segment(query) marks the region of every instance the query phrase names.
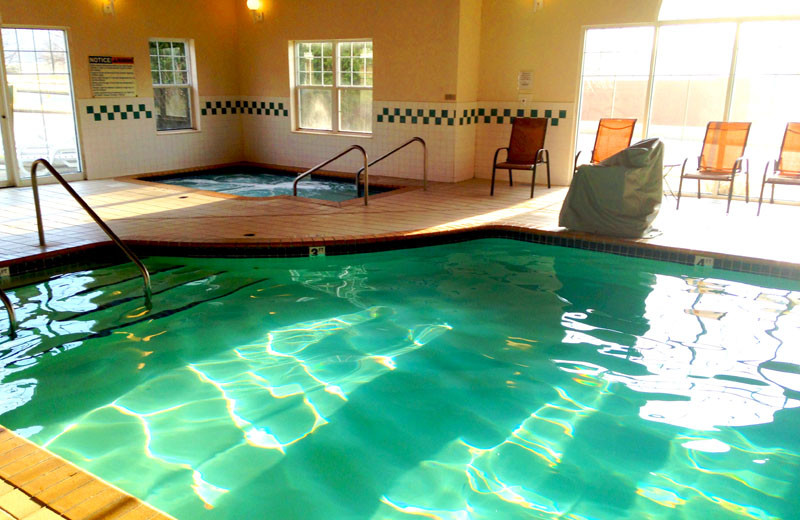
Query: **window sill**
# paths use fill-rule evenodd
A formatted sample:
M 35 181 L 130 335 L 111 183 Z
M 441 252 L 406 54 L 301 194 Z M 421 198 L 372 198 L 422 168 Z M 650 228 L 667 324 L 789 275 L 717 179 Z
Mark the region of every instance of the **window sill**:
M 318 130 L 294 129 L 290 132 L 297 134 L 301 134 L 321 136 L 344 137 L 348 138 L 373 139 L 373 133 L 337 132 Z
M 185 134 L 198 133 L 202 131 L 198 128 L 192 128 L 190 129 L 168 130 L 157 130 L 155 134 L 159 136 L 166 135 L 174 135 Z

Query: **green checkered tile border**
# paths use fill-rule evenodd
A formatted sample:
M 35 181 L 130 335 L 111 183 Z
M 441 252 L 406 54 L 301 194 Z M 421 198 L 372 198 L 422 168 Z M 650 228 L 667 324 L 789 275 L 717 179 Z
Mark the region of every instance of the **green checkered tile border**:
M 86 113 L 93 118 L 94 121 L 111 120 L 148 119 L 152 119 L 153 115 L 152 111 L 147 109 L 145 104 L 118 104 L 108 105 L 103 104 L 99 105 L 86 105 Z
M 512 123 L 516 117 L 544 117 L 550 119 L 551 126 L 558 126 L 560 120 L 567 117 L 567 110 L 510 109 L 484 108 L 464 109 L 460 111 L 452 109 L 443 109 L 439 110 L 431 109 L 391 108 L 383 107 L 377 117 L 377 123 L 403 123 L 433 125 L 459 126 L 483 123 L 490 123 L 499 124 Z
M 533 109 L 511 109 L 485 108 L 468 109 L 464 109 L 460 117 L 460 124 L 465 124 L 492 123 L 497 124 L 512 123 L 516 117 L 543 117 L 549 119 L 551 126 L 558 126 L 560 120 L 567 117 L 567 111 L 547 109 L 543 110 Z
M 404 109 L 396 108 L 392 109 L 384 107 L 377 116 L 377 122 L 423 124 L 454 126 L 455 122 L 456 111 L 447 109 L 438 110 L 432 109 L 412 109 L 408 108 Z
M 229 100 L 225 101 L 206 101 L 203 108 L 201 108 L 201 115 L 205 116 L 210 115 L 243 114 L 248 114 L 289 117 L 288 110 L 282 102 L 265 102 L 241 100 Z

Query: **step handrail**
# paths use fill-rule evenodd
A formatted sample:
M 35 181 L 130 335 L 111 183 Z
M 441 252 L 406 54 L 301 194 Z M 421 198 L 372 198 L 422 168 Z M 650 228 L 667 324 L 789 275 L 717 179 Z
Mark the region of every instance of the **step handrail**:
M 152 301 L 152 293 L 150 275 L 147 269 L 141 261 L 133 252 L 90 207 L 46 159 L 41 158 L 34 161 L 31 166 L 31 182 L 35 206 L 40 246 L 45 246 L 45 240 L 38 191 L 36 171 L 41 164 L 65 189 L 98 225 L 105 233 L 126 255 L 139 269 L 143 278 L 145 301 L 149 307 Z
M 415 142 L 419 142 L 423 148 L 423 187 L 427 192 L 427 173 L 428 161 L 427 146 L 423 138 L 417 136 L 409 140 L 392 150 L 380 157 L 370 162 L 368 166 L 372 166 L 377 163 L 409 145 Z M 360 194 L 360 186 L 359 181 L 361 173 L 365 169 L 363 168 L 357 172 L 355 179 L 357 194 Z
M 357 150 L 361 152 L 364 158 L 364 166 L 360 171 L 365 171 L 365 186 L 368 187 L 368 168 L 369 166 L 367 153 L 364 148 L 359 145 L 352 145 L 335 156 L 300 174 L 296 178 L 293 183 L 293 196 L 297 196 L 297 185 L 300 180 L 325 166 L 350 152 L 350 151 Z M 364 196 L 364 205 L 368 205 L 368 189 Z
M 0 299 L 3 303 L 6 308 L 8 314 L 9 320 L 9 335 L 12 339 L 16 336 L 17 322 L 15 311 L 12 303 L 4 291 L 0 288 Z

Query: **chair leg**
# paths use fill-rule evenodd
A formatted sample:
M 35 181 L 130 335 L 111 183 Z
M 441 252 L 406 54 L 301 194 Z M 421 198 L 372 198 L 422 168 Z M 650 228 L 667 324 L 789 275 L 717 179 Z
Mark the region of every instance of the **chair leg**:
M 766 183 L 762 182 L 762 185 L 760 191 L 758 206 L 757 212 L 757 216 L 759 216 L 763 198 L 764 184 Z
M 746 203 L 749 203 L 749 170 L 745 170 L 746 178 Z
M 547 154 L 548 156 L 546 162 L 547 179 L 547 183 L 548 189 L 551 189 L 550 167 L 549 160 L 549 153 Z
M 492 175 L 491 182 L 490 196 L 493 196 L 494 190 L 495 179 L 496 173 L 496 167 L 493 165 Z
M 700 199 L 701 197 L 701 181 L 699 178 L 697 181 L 698 186 L 697 189 L 697 198 Z
M 676 210 L 679 209 L 680 201 L 681 194 L 682 190 L 683 176 L 681 176 L 679 182 L 679 189 L 677 195 L 677 199 Z
M 730 184 L 728 197 L 726 213 L 727 214 L 729 213 L 732 197 L 734 182 L 735 175 L 732 174 Z
M 531 189 L 531 193 L 530 197 L 533 198 L 534 194 L 534 190 L 536 175 L 536 163 L 534 163 L 532 171 Z
M 508 170 L 509 176 L 509 185 L 512 186 L 513 186 L 512 170 L 510 169 Z
M 774 204 L 774 199 L 775 183 L 772 183 L 771 190 L 770 204 Z

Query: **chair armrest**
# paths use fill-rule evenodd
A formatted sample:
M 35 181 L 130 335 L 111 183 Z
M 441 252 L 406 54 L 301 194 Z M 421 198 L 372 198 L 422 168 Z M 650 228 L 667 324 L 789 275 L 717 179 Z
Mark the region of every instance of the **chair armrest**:
M 575 157 L 574 166 L 574 171 L 577 170 L 577 166 L 580 155 L 583 152 L 579 151 L 578 151 Z
M 749 159 L 742 157 L 738 157 L 734 163 L 733 170 L 734 173 L 738 173 L 742 171 L 742 164 L 745 163 L 745 173 L 749 174 Z
M 543 158 L 546 157 L 549 162 L 549 154 L 547 150 L 542 148 L 537 151 L 535 162 L 538 163 L 543 162 Z
M 502 147 L 497 149 L 494 155 L 493 164 L 497 164 L 497 159 L 498 155 L 501 150 L 506 150 L 508 154 L 509 147 Z
M 762 185 L 766 180 L 767 176 L 769 167 L 771 161 L 768 160 L 765 164 L 764 175 L 763 173 L 762 181 Z M 773 164 L 773 173 L 776 169 L 778 161 L 776 159 Z
M 685 168 L 688 161 L 688 157 L 684 159 L 684 160 L 681 167 L 681 176 L 683 176 L 685 172 Z M 698 164 L 699 162 L 699 157 L 698 159 Z

